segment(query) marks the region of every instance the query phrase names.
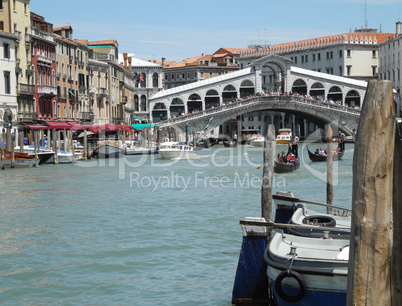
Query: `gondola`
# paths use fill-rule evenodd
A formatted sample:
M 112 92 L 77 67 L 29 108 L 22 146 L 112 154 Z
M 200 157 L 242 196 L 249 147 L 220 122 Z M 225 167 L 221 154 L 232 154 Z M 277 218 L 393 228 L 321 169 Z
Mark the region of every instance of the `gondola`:
M 314 162 L 323 162 L 327 161 L 327 156 L 319 155 L 311 152 L 307 146 L 307 150 L 309 155 L 310 160 Z M 333 160 L 341 160 L 343 156 L 344 152 L 342 152 L 338 151 L 338 154 L 333 154 Z
M 274 162 L 274 172 L 277 173 L 282 173 L 291 172 L 300 168 L 300 163 L 298 159 L 297 162 L 293 163 L 281 163 L 276 160 Z
M 224 148 L 225 147 L 237 147 L 237 142 L 233 141 L 223 141 Z

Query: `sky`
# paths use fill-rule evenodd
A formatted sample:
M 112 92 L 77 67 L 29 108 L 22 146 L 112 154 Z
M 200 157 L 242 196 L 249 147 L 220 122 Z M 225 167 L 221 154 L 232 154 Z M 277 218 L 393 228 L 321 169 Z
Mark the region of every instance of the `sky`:
M 119 53 L 131 53 L 140 59 L 161 61 L 162 56 L 168 61 L 179 62 L 186 58 L 207 54 L 212 54 L 220 48 L 246 48 L 251 44 L 266 44 L 270 45 L 345 33 L 364 27 L 379 29 L 384 33 L 395 33 L 395 23 L 401 20 L 402 8 L 402 0 L 284 0 L 280 1 L 266 0 L 209 0 L 198 1 L 190 0 L 74 0 L 64 1 L 30 0 L 31 11 L 44 17 L 47 22 L 53 23 L 54 28 L 69 25 L 73 28 L 73 38 L 91 41 L 117 39 L 119 46 Z

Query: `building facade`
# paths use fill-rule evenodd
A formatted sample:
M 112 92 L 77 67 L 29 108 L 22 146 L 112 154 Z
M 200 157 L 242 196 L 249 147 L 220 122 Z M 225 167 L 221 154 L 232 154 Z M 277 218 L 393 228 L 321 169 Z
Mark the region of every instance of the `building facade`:
M 12 121 L 16 121 L 17 107 L 17 99 L 16 86 L 12 85 L 16 84 L 15 61 L 15 43 L 18 37 L 14 34 L 0 30 L 0 103 L 1 101 L 0 110 L 0 118 L 1 126 L 4 127 L 4 112 L 8 109 L 11 113 L 12 117 Z
M 15 82 L 11 86 L 16 86 L 17 98 L 16 104 L 18 109 L 17 114 L 13 114 L 13 117 L 20 121 L 23 120 L 31 120 L 36 119 L 37 115 L 35 111 L 34 92 L 35 94 L 34 79 L 31 58 L 31 25 L 29 0 L 8 0 L 4 1 L 1 1 L 2 8 L 0 10 L 0 29 L 16 35 L 17 39 L 15 42 L 15 65 L 14 69 L 15 77 Z
M 396 29 L 395 38 L 386 41 L 380 45 L 380 56 L 379 73 L 380 79 L 384 80 L 388 80 L 392 82 L 392 86 L 396 92 L 396 96 L 395 98 L 401 101 L 401 94 L 402 82 L 401 78 L 402 62 L 401 56 L 402 50 L 402 23 L 398 21 L 396 24 Z M 397 104 L 397 113 L 400 114 L 401 110 L 399 104 Z
M 33 13 L 31 13 L 31 34 L 32 56 L 32 70 L 34 71 L 35 89 L 34 99 L 36 112 L 39 120 L 52 120 L 56 114 L 56 98 L 57 94 L 56 75 L 55 62 L 56 64 L 56 56 L 55 52 L 56 48 L 56 44 L 54 40 L 53 29 L 53 25 L 45 21 L 43 17 Z

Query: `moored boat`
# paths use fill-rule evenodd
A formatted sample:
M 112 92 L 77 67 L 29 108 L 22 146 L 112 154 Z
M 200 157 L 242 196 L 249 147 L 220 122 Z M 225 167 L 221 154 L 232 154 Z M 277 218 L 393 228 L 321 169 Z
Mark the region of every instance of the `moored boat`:
M 158 152 L 158 148 L 156 144 L 152 143 L 150 147 L 146 147 L 140 146 L 141 145 L 137 142 L 131 141 L 126 141 L 126 143 L 124 149 L 124 154 L 127 155 L 142 155 L 157 154 Z
M 105 143 L 98 146 L 94 149 L 92 153 L 93 157 L 104 158 L 117 158 L 121 157 L 122 151 L 123 150 L 119 147 L 108 143 Z
M 195 152 L 193 147 L 185 144 L 181 144 L 178 142 L 165 142 L 160 145 L 158 153 L 162 159 L 175 159 L 192 158 L 196 157 L 196 152 Z
M 276 229 L 271 232 L 271 236 L 269 244 L 264 253 L 264 258 L 267 264 L 267 275 L 272 282 L 275 305 L 318 305 L 346 305 L 346 296 L 350 239 L 324 239 L 298 236 L 296 235 L 286 234 L 281 230 Z
M 26 168 L 31 167 L 35 167 L 39 165 L 39 158 L 34 156 L 29 155 L 28 153 L 18 152 L 14 152 L 14 166 L 17 167 L 24 167 Z M 3 162 L 3 166 L 10 166 L 11 168 L 12 158 L 12 152 L 7 150 L 4 151 Z
M 21 152 L 21 147 L 15 147 L 14 151 L 17 152 L 26 153 L 30 156 L 37 157 L 39 160 L 39 165 L 43 164 L 47 162 L 53 157 L 54 153 L 52 150 L 47 148 L 48 147 L 39 146 L 39 151 L 35 152 L 35 150 L 34 145 L 26 145 L 22 147 L 22 151 Z
M 307 147 L 308 154 L 311 161 L 316 162 L 323 162 L 327 161 L 327 157 L 326 155 L 322 155 L 311 152 Z M 333 155 L 333 160 L 341 160 L 344 154 L 344 152 L 336 150 L 335 151 Z

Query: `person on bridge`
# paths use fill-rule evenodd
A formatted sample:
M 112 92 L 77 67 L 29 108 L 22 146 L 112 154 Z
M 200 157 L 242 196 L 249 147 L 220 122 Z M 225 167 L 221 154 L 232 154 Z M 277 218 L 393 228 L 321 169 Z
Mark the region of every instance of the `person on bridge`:
M 293 134 L 290 139 L 289 146 L 291 150 L 292 154 L 294 154 L 297 160 L 298 156 L 298 144 L 299 138 L 295 135 L 297 134 Z
M 237 143 L 237 135 L 235 132 L 233 135 L 233 142 L 236 143 Z

